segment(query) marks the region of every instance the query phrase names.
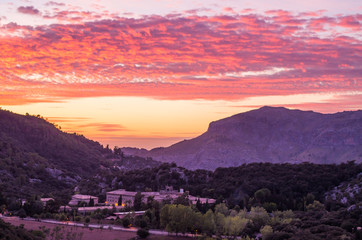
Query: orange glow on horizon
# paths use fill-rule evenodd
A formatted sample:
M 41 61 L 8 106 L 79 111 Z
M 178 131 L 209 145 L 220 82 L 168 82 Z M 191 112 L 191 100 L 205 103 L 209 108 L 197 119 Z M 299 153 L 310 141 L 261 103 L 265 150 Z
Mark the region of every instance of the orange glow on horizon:
M 253 97 L 242 100 L 227 101 L 223 100 L 161 100 L 138 97 L 107 97 L 74 99 L 61 102 L 26 104 L 28 105 L 6 106 L 6 109 L 22 114 L 29 113 L 35 115 L 39 114 L 61 127 L 62 130 L 71 133 L 76 132 L 99 142 L 104 145 L 123 147 L 128 146 L 145 148 L 149 149 L 162 146 L 166 147 L 177 142 L 195 137 L 206 131 L 210 122 L 236 114 L 258 108 L 265 105 L 274 106 L 281 106 L 306 110 L 312 110 L 325 113 L 333 113 L 339 111 L 360 109 L 362 93 L 349 92 L 344 95 L 326 94 L 304 94 L 284 96 L 273 96 Z

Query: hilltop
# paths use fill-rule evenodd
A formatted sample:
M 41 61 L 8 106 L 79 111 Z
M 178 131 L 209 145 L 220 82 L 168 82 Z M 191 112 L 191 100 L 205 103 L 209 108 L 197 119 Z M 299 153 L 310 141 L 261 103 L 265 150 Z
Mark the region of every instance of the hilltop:
M 308 162 L 322 164 L 342 163 L 354 159 L 357 163 L 362 161 L 362 110 L 329 114 L 323 114 L 310 111 L 292 110 L 280 107 L 262 107 L 262 108 L 239 114 L 210 123 L 208 130 L 203 134 L 193 139 L 180 142 L 169 147 L 153 149 L 149 151 L 126 148 L 122 149 L 126 154 L 139 155 L 145 157 L 151 157 L 156 160 L 166 162 L 174 162 L 178 165 L 191 169 L 204 169 L 213 170 L 219 167 L 232 167 L 255 162 L 284 163 L 297 163 Z

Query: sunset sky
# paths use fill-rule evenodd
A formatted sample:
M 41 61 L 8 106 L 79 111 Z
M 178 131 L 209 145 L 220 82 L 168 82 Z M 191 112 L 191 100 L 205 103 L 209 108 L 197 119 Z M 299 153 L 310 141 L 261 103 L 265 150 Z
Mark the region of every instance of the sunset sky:
M 235 114 L 268 105 L 331 113 L 362 108 L 362 0 L 277 0 L 124 0 L 73 0 L 69 1 L 25 0 L 0 0 L 0 107 L 19 113 L 39 114 L 62 127 L 63 131 L 80 133 L 103 144 L 150 148 L 170 145 L 180 140 L 192 138 L 207 130 L 209 122 Z

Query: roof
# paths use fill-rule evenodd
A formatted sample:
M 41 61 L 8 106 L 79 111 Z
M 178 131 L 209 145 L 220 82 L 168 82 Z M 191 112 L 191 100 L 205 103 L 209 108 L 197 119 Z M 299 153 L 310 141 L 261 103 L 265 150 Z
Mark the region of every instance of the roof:
M 117 216 L 131 214 L 143 214 L 147 211 L 132 211 L 130 212 L 115 212 L 114 214 Z
M 112 192 L 107 192 L 107 194 L 123 195 L 130 196 L 134 196 L 138 193 L 137 192 L 127 191 L 124 189 L 117 189 L 119 190 L 110 191 Z
M 88 195 L 76 194 L 72 196 L 72 200 L 73 199 L 88 200 L 92 198 L 93 199 L 97 199 L 99 198 L 94 196 Z

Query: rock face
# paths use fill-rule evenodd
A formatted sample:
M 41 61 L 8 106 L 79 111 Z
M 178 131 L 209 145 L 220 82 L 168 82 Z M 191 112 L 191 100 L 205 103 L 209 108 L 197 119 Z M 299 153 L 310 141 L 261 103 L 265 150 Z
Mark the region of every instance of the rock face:
M 323 114 L 310 111 L 290 110 L 285 108 L 263 107 L 259 109 L 239 114 L 210 123 L 207 132 L 193 139 L 180 142 L 166 148 L 157 148 L 150 151 L 137 151 L 142 157 L 151 157 L 156 160 L 167 162 L 174 162 L 181 166 L 191 169 L 206 169 L 213 170 L 219 167 L 225 167 L 238 166 L 245 163 L 258 162 L 285 163 L 293 163 L 310 162 L 324 164 L 345 162 L 351 160 L 361 163 L 362 155 L 362 111 L 343 112 L 334 114 Z

